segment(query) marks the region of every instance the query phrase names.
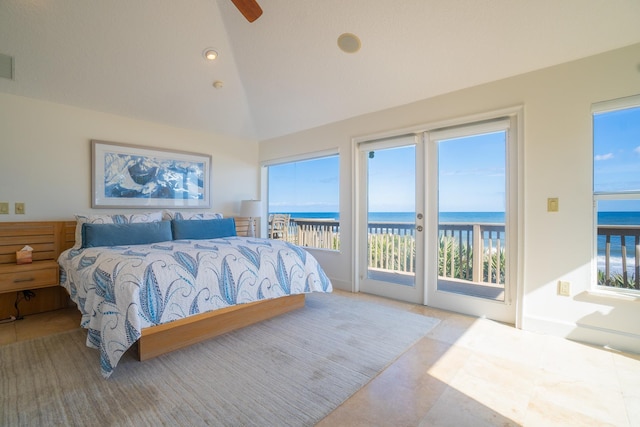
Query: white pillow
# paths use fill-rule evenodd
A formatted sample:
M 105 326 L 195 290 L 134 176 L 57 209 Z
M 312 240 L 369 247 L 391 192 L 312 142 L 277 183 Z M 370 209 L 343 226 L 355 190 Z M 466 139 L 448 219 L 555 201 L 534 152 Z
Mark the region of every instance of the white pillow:
M 75 243 L 72 249 L 78 249 L 82 247 L 82 224 L 87 223 L 114 224 L 123 223 L 141 223 L 158 222 L 162 221 L 162 211 L 157 211 L 155 212 L 134 213 L 120 214 L 102 214 L 88 215 L 76 214 L 75 217 L 77 223 L 75 233 Z
M 191 220 L 214 219 L 223 219 L 223 214 L 221 213 L 209 212 L 179 211 L 163 210 L 163 220 L 171 220 L 175 219 L 180 220 Z

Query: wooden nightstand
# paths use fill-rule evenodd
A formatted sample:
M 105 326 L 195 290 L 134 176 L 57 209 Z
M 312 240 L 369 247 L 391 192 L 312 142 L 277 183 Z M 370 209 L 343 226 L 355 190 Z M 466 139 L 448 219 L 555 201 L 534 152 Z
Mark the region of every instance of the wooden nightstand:
M 32 263 L 19 265 L 15 264 L 0 264 L 0 293 L 12 292 L 58 286 L 59 284 L 59 276 L 58 263 L 53 260 L 43 260 L 41 261 L 33 261 Z
M 0 222 L 0 319 L 15 314 L 20 303 L 19 312 L 23 315 L 27 315 L 69 307 L 69 297 L 65 289 L 59 286 L 59 269 L 57 260 L 62 251 L 74 245 L 76 221 L 37 221 L 33 222 Z M 33 263 L 16 265 L 16 252 L 27 245 L 33 248 Z M 22 291 L 33 290 L 35 295 L 29 299 L 23 298 Z

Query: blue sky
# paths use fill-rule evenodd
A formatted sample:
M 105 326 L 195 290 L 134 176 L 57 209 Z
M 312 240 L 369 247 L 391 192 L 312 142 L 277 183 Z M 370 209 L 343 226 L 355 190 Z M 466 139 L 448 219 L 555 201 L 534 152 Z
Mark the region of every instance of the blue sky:
M 339 212 L 339 157 L 336 155 L 317 159 L 288 163 L 269 167 L 269 212 Z
M 448 140 L 439 143 L 439 207 L 441 212 L 504 212 L 505 200 L 505 132 L 499 132 L 490 134 Z M 373 159 L 369 159 L 369 181 L 370 187 L 369 196 L 370 210 L 374 212 L 414 211 L 415 177 L 415 147 L 406 147 L 376 151 Z
M 415 146 L 412 145 L 398 148 L 379 150 L 374 151 L 373 158 L 368 157 L 368 172 L 369 186 L 368 199 L 370 212 L 415 212 Z
M 597 114 L 594 117 L 594 192 L 635 191 L 640 191 L 640 107 Z M 640 211 L 640 201 L 636 201 L 623 203 L 614 201 L 599 201 L 599 210 L 627 210 Z
M 452 140 L 440 144 L 440 203 L 443 211 L 466 212 L 504 212 L 504 173 L 505 169 L 504 146 L 504 132 Z M 269 166 L 269 212 L 338 212 L 338 191 L 339 161 L 337 156 L 326 158 Z M 368 159 L 369 175 L 369 209 L 373 212 L 415 212 L 415 145 L 390 149 L 376 150 L 373 157 Z
M 505 208 L 506 132 L 502 131 L 488 134 L 448 140 L 439 142 L 438 147 L 439 189 L 439 211 L 444 212 L 504 212 Z
M 505 131 L 449 140 L 439 142 L 439 207 L 441 212 L 503 212 L 505 207 Z M 640 190 L 640 108 L 599 114 L 594 117 L 594 187 L 595 191 Z M 339 172 L 339 158 L 336 156 L 269 167 L 269 211 L 274 212 L 338 212 Z M 371 212 L 411 212 L 415 210 L 414 201 L 415 148 L 411 146 L 392 149 L 376 150 L 373 159 L 369 159 L 369 204 Z M 640 201 L 624 202 L 600 201 L 599 210 L 640 210 Z

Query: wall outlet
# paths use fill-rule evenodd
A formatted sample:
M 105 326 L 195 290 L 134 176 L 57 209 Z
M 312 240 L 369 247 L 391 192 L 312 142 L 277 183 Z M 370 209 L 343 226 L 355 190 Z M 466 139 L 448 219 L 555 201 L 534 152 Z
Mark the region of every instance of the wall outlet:
M 559 281 L 558 284 L 558 295 L 565 296 L 570 296 L 571 293 L 570 288 L 570 282 L 566 281 Z
M 9 214 L 9 203 L 7 202 L 0 202 L 0 214 Z
M 25 214 L 25 203 L 21 202 L 16 202 L 15 205 L 15 214 Z

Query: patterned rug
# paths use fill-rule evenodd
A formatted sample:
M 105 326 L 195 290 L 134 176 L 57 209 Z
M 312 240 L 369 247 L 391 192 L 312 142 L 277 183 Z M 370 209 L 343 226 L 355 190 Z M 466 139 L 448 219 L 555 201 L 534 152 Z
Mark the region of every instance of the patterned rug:
M 295 311 L 145 362 L 137 362 L 132 354 L 125 354 L 109 380 L 103 379 L 100 373 L 98 352 L 85 346 L 86 331 L 77 330 L 0 347 L 0 425 L 119 425 L 311 426 L 318 422 L 368 382 L 435 326 L 439 320 L 385 306 L 332 294 L 308 294 L 305 307 Z

